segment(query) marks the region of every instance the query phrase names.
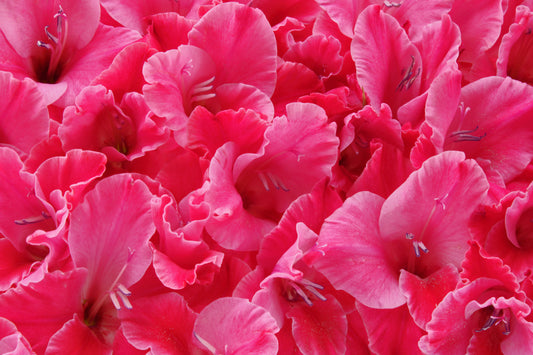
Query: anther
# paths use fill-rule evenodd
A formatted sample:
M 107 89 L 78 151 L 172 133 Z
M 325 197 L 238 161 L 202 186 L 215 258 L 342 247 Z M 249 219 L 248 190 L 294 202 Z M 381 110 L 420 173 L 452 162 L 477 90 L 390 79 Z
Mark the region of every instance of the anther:
M 421 68 L 417 69 L 416 73 L 413 72 L 415 61 L 415 60 L 414 56 L 410 56 L 412 60 L 407 72 L 400 82 L 397 87 L 397 90 L 401 90 L 400 91 L 404 88 L 408 89 L 411 87 L 415 80 L 418 76 L 420 74 Z
M 43 211 L 42 211 L 40 216 L 38 216 L 30 217 L 18 220 L 15 220 L 14 223 L 18 225 L 24 225 L 36 223 L 43 221 L 51 217 L 47 213 Z
M 464 130 L 456 131 L 450 134 L 449 136 L 450 138 L 454 137 L 455 138 L 454 142 L 469 141 L 479 141 L 487 135 L 487 133 L 486 132 L 480 136 L 473 135 L 470 133 L 473 133 L 477 131 L 479 127 L 477 125 L 474 129 L 468 130 Z
M 216 354 L 216 348 L 211 344 L 207 341 L 201 337 L 195 332 L 193 332 L 194 337 L 206 348 L 213 354 Z
M 50 45 L 39 40 L 37 42 L 37 46 L 42 48 L 46 48 L 46 49 L 50 50 L 53 48 Z
M 508 308 L 503 309 L 494 309 L 491 315 L 481 329 L 475 331 L 478 332 L 484 331 L 488 329 L 503 322 L 504 328 L 503 334 L 506 335 L 510 334 L 510 318 L 511 314 Z
M 400 7 L 401 5 L 401 3 L 394 3 L 386 0 L 382 3 L 387 7 Z

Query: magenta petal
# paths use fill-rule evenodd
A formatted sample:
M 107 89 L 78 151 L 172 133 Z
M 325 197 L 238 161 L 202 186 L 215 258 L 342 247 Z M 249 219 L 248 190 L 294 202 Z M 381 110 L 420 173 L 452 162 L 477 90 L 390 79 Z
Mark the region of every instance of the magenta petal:
M 384 243 L 379 233 L 378 220 L 383 198 L 369 192 L 360 192 L 350 197 L 325 221 L 319 235 L 319 247 L 325 252 L 325 256 L 317 260 L 314 265 L 318 271 L 322 272 L 336 289 L 345 291 L 362 303 L 370 307 L 381 308 L 395 308 L 405 303 L 405 298 L 400 291 L 398 284 L 399 271 L 388 262 Z
M 121 270 L 126 267 L 119 281 L 127 287 L 140 279 L 151 262 L 151 252 L 147 243 L 155 230 L 151 213 L 151 201 L 152 195 L 144 183 L 134 179 L 128 174 L 110 176 L 98 183 L 92 191 L 88 192 L 84 200 L 71 214 L 71 224 L 68 238 L 70 251 L 75 264 L 89 269 L 89 274 L 87 283 L 89 292 L 87 296 L 91 300 L 107 293 L 114 284 Z M 127 206 L 135 206 L 134 209 Z
M 192 345 L 194 323 L 196 319 L 196 314 L 190 310 L 182 296 L 175 293 L 166 293 L 132 300 L 133 310 L 123 310 L 119 313 L 125 338 L 135 347 L 142 350 L 146 350 L 150 348 L 151 353 L 158 354 L 168 354 L 185 355 L 193 353 L 195 349 Z
M 292 318 L 292 328 L 293 336 L 298 347 L 303 354 L 342 354 L 346 352 L 346 346 L 347 322 L 346 315 L 340 303 L 334 298 L 330 296 L 327 300 L 315 305 L 312 309 L 306 304 L 300 303 L 291 308 L 286 314 L 288 318 Z
M 46 354 L 55 355 L 67 354 L 88 355 L 105 355 L 109 354 L 111 349 L 102 343 L 88 326 L 79 318 L 78 314 L 74 314 L 74 318 L 64 324 L 62 328 L 51 337 L 46 350 Z
M 26 337 L 36 352 L 43 353 L 50 337 L 64 325 L 75 313 L 82 314 L 82 290 L 87 274 L 86 269 L 76 269 L 67 273 L 55 272 L 45 274 L 44 278 L 37 283 L 31 283 L 26 286 L 20 285 L 0 295 L 0 317 L 5 317 L 14 323 L 22 334 Z
M 278 342 L 275 336 L 279 329 L 274 319 L 265 309 L 251 303 L 245 299 L 230 297 L 224 297 L 218 299 L 207 306 L 198 316 L 194 325 L 194 334 L 199 343 L 212 352 L 238 355 L 253 354 L 275 354 L 278 349 Z
M 275 37 L 270 25 L 262 12 L 247 6 L 235 3 L 223 3 L 214 7 L 199 20 L 189 34 L 189 43 L 206 51 L 211 57 L 215 63 L 216 70 L 215 85 L 227 83 L 242 83 L 251 85 L 256 87 L 270 97 L 274 91 L 276 79 L 276 55 L 277 51 Z
M 43 97 L 35 84 L 29 78 L 22 81 L 13 78 L 12 74 L 5 72 L 0 72 L 0 88 L 2 95 L 0 98 L 0 144 L 8 144 L 17 148 L 26 153 L 28 153 L 33 146 L 48 137 L 49 125 L 49 117 Z
M 419 51 L 411 42 L 404 30 L 393 17 L 381 11 L 378 5 L 367 7 L 359 16 L 354 30 L 355 34 L 351 46 L 351 53 L 357 69 L 357 80 L 370 100 L 373 107 L 377 110 L 383 102 L 388 103 L 394 113 L 403 104 L 418 95 L 422 71 L 422 62 Z

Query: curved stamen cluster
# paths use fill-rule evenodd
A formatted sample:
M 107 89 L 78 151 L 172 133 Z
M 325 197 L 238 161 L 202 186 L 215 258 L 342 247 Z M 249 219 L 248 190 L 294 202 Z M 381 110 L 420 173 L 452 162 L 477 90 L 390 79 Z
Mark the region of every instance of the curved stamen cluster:
M 24 225 L 36 223 L 43 221 L 51 217 L 49 214 L 42 210 L 41 215 L 29 217 L 17 220 L 14 221 L 15 224 L 20 225 Z
M 260 172 L 259 171 L 258 176 L 266 191 L 270 191 L 269 185 L 269 181 L 278 191 L 280 189 L 286 192 L 290 191 L 289 190 L 278 177 L 274 176 L 271 172 Z
M 217 95 L 213 91 L 213 86 L 212 84 L 216 78 L 213 76 L 208 79 L 202 82 L 195 84 L 192 88 L 190 92 L 190 100 L 191 104 L 194 103 L 198 103 L 215 97 Z
M 477 330 L 477 332 L 484 331 L 494 326 L 501 324 L 503 324 L 504 328 L 503 334 L 506 335 L 510 334 L 510 326 L 511 312 L 508 308 L 502 309 L 494 308 L 492 313 L 487 320 L 481 329 Z
M 396 89 L 400 91 L 404 89 L 409 89 L 412 85 L 420 73 L 421 71 L 421 67 L 417 68 L 416 73 L 414 70 L 415 60 L 414 56 L 411 56 L 411 63 L 407 71 L 403 70 L 401 71 L 406 73 L 398 85 Z
M 60 5 L 59 10 L 54 16 L 56 20 L 56 37 L 48 31 L 49 26 L 45 26 L 44 30 L 48 40 L 47 42 L 37 41 L 37 46 L 44 48 L 50 51 L 50 56 L 45 81 L 50 82 L 54 82 L 59 75 L 57 70 L 60 62 L 60 60 L 65 48 L 68 30 L 68 25 L 67 16 Z
M 297 301 L 301 297 L 307 305 L 312 306 L 313 304 L 310 295 L 312 295 L 318 299 L 324 301 L 328 300 L 318 291 L 324 289 L 324 287 L 318 284 L 313 282 L 306 279 L 302 279 L 299 281 L 288 281 L 284 294 L 287 300 L 291 302 Z

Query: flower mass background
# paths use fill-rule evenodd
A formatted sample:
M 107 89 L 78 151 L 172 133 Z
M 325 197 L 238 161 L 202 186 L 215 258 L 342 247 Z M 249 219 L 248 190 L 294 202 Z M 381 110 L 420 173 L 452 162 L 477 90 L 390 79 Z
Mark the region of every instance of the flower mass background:
M 533 354 L 533 0 L 395 0 L 259 0 L 226 2 L 218 0 L 86 0 L 4 1 L 0 4 L 0 354 Z

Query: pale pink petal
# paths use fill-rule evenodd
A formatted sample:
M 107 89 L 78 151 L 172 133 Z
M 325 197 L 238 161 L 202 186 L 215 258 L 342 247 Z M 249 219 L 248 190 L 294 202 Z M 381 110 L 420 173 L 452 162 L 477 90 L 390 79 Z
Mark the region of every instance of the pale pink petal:
M 189 43 L 206 51 L 214 61 L 216 69 L 215 84 L 220 85 L 226 83 L 242 83 L 251 85 L 256 87 L 270 97 L 274 91 L 276 79 L 276 46 L 274 34 L 263 13 L 250 7 L 235 3 L 223 3 L 214 7 L 199 20 L 189 34 Z
M 355 33 L 351 46 L 351 53 L 357 69 L 357 80 L 370 100 L 372 106 L 377 110 L 382 102 L 388 103 L 394 113 L 402 105 L 418 95 L 422 73 L 422 60 L 419 52 L 395 18 L 381 11 L 380 6 L 368 6 L 358 18 L 355 28 Z
M 217 300 L 208 305 L 198 316 L 194 325 L 194 334 L 198 344 L 211 351 L 237 355 L 277 353 L 278 348 L 278 342 L 275 336 L 279 329 L 275 321 L 265 309 L 255 305 L 244 299 L 231 297 L 225 297 Z
M 154 354 L 168 354 L 185 355 L 193 353 L 196 348 L 192 345 L 193 339 L 193 328 L 196 318 L 196 314 L 190 310 L 182 296 L 175 293 L 166 293 L 158 295 L 136 299 L 132 301 L 133 310 L 121 310 L 119 313 L 125 338 L 135 347 L 142 350 L 149 350 Z
M 72 211 L 70 230 L 68 238 L 69 246 L 74 262 L 77 266 L 86 267 L 89 271 L 87 283 L 87 297 L 89 302 L 93 302 L 100 297 L 105 296 L 117 283 L 116 277 L 120 277 L 120 283 L 127 287 L 139 280 L 145 272 L 151 261 L 151 252 L 147 243 L 155 230 L 151 213 L 151 201 L 152 195 L 144 183 L 138 180 L 134 180 L 128 173 L 109 177 L 99 182 L 94 189 L 87 193 L 84 200 L 77 208 Z M 135 206 L 134 210 L 127 206 Z

